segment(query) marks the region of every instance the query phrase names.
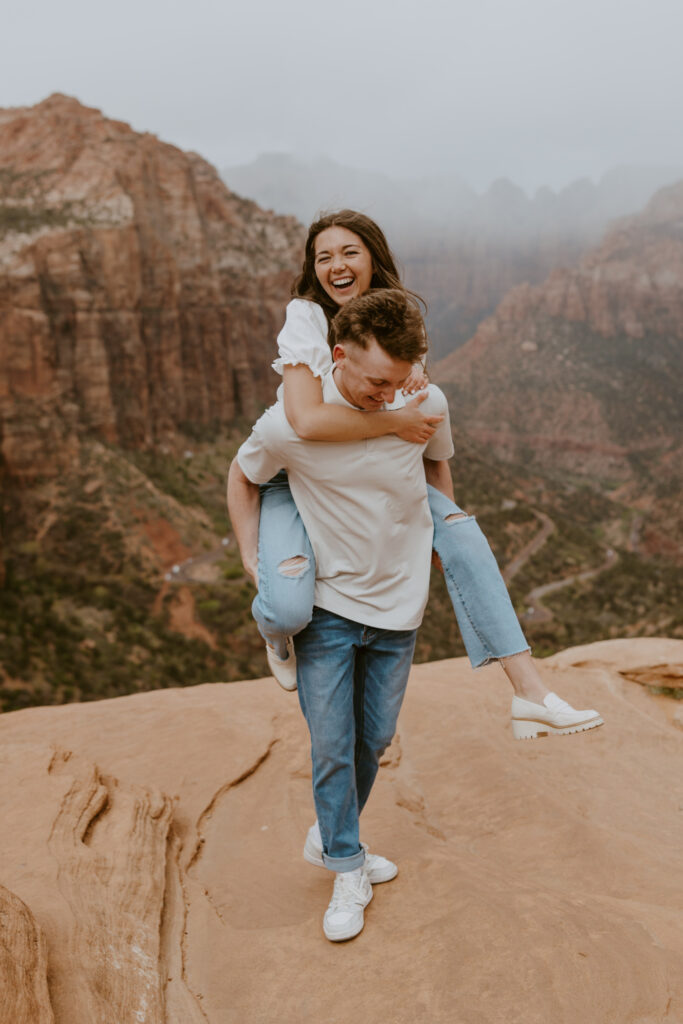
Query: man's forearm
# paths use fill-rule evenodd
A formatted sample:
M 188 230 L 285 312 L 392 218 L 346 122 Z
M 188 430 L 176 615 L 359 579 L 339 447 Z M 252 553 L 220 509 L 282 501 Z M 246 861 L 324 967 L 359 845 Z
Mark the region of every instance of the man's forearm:
M 231 464 L 228 476 L 227 495 L 228 511 L 244 567 L 258 587 L 257 571 L 258 555 L 258 538 L 260 514 L 260 496 L 259 487 L 248 479 L 242 471 L 236 458 Z
M 452 501 L 454 501 L 454 495 L 452 479 L 448 460 L 432 460 L 425 457 L 423 460 L 425 471 L 426 482 L 443 494 Z

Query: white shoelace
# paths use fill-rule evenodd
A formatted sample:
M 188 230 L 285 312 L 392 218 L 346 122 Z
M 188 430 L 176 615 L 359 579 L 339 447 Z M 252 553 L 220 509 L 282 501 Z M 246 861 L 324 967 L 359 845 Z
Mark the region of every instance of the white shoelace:
M 362 908 L 366 903 L 367 892 L 362 883 L 363 876 L 357 879 L 351 878 L 352 872 L 338 873 L 334 884 L 333 896 L 328 910 L 332 912 L 345 909 L 350 904 L 356 904 Z

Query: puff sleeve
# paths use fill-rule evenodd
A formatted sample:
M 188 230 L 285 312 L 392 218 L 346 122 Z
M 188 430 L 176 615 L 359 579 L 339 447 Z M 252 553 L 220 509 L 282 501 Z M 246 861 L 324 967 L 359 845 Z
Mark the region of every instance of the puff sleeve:
M 279 356 L 272 364 L 273 369 L 282 376 L 284 365 L 307 365 L 316 377 L 321 377 L 331 369 L 332 365 L 331 353 L 327 341 L 328 324 L 322 308 L 315 303 L 302 299 L 293 299 L 287 307 L 285 324 L 277 337 Z

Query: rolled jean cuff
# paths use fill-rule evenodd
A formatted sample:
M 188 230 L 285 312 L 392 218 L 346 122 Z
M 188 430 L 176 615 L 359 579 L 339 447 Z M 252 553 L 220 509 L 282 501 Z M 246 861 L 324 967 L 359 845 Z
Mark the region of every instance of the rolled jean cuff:
M 346 872 L 357 869 L 363 865 L 365 860 L 365 851 L 362 847 L 358 853 L 347 857 L 331 857 L 322 851 L 322 859 L 325 867 L 336 872 Z

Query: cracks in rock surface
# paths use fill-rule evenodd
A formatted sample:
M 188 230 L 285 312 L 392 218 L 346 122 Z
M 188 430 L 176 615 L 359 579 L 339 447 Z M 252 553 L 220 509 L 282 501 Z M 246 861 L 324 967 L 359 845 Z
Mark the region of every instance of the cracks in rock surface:
M 201 855 L 205 841 L 203 834 L 203 828 L 205 824 L 211 817 L 218 801 L 227 793 L 250 777 L 264 764 L 279 741 L 278 739 L 274 739 L 269 744 L 266 750 L 241 775 L 225 784 L 218 789 L 198 818 L 195 830 L 198 838 L 193 852 L 187 864 L 186 873 L 190 873 Z
M 445 841 L 446 837 L 442 830 L 430 821 L 426 800 L 416 780 L 416 775 L 406 754 L 399 734 L 397 732 L 391 746 L 380 763 L 390 774 L 395 791 L 395 802 L 397 806 L 408 811 L 416 825 L 434 838 Z
M 208 1020 L 199 1002 L 197 994 L 191 990 L 187 976 L 185 940 L 190 904 L 185 885 L 185 879 L 180 862 L 182 843 L 172 824 L 167 838 L 166 879 L 160 926 L 160 964 L 166 1011 L 166 1024 L 202 1024 Z

